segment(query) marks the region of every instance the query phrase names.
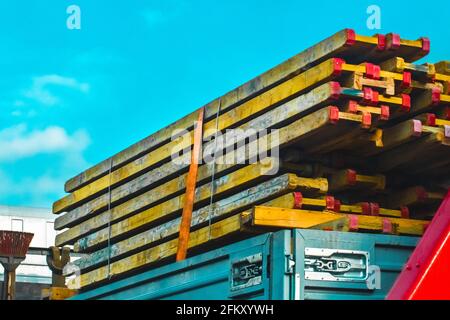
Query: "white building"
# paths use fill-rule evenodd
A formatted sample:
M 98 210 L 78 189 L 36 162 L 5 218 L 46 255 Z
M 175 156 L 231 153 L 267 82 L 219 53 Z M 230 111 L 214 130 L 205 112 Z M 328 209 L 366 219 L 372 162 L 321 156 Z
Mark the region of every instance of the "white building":
M 51 284 L 51 272 L 46 263 L 46 249 L 54 244 L 56 233 L 54 229 L 54 221 L 55 217 L 49 209 L 26 207 L 20 207 L 4 206 L 0 205 L 0 230 L 7 230 L 34 233 L 34 235 L 26 258 L 17 269 L 16 274 L 16 283 Z M 3 268 L 0 264 L 0 281 L 3 281 Z

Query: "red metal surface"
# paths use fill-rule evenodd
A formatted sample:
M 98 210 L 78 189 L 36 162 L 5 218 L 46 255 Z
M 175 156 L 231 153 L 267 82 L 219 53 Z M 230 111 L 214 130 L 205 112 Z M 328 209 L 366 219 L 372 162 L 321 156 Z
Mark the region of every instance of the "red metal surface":
M 0 256 L 9 257 L 24 257 L 28 251 L 29 245 L 34 235 L 35 234 L 21 232 L 0 230 Z
M 404 267 L 403 271 L 397 279 L 387 297 L 390 300 L 429 300 L 433 299 L 450 300 L 450 274 L 449 270 L 450 262 L 450 189 L 441 205 L 409 260 Z

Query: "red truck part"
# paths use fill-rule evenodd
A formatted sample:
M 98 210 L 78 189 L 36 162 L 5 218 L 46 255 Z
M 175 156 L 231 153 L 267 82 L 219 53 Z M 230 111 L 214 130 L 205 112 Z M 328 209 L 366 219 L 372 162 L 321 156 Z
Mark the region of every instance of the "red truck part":
M 387 299 L 392 300 L 450 300 L 450 189 L 437 212 L 407 263 L 388 294 Z

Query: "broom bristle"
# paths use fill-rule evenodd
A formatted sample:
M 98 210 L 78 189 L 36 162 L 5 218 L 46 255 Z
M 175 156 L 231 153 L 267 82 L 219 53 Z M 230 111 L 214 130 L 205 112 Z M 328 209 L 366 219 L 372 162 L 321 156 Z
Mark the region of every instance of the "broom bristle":
M 25 257 L 29 247 L 31 241 L 34 235 L 33 233 L 29 233 L 13 231 L 8 231 L 0 230 L 0 256 Z

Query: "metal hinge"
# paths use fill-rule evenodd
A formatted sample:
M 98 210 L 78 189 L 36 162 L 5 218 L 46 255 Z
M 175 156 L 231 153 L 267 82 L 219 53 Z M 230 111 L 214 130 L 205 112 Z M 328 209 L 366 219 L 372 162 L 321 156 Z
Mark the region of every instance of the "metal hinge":
M 294 256 L 290 254 L 285 256 L 286 260 L 286 268 L 285 273 L 288 274 L 293 274 L 294 272 L 295 265 L 295 261 L 293 257 Z

